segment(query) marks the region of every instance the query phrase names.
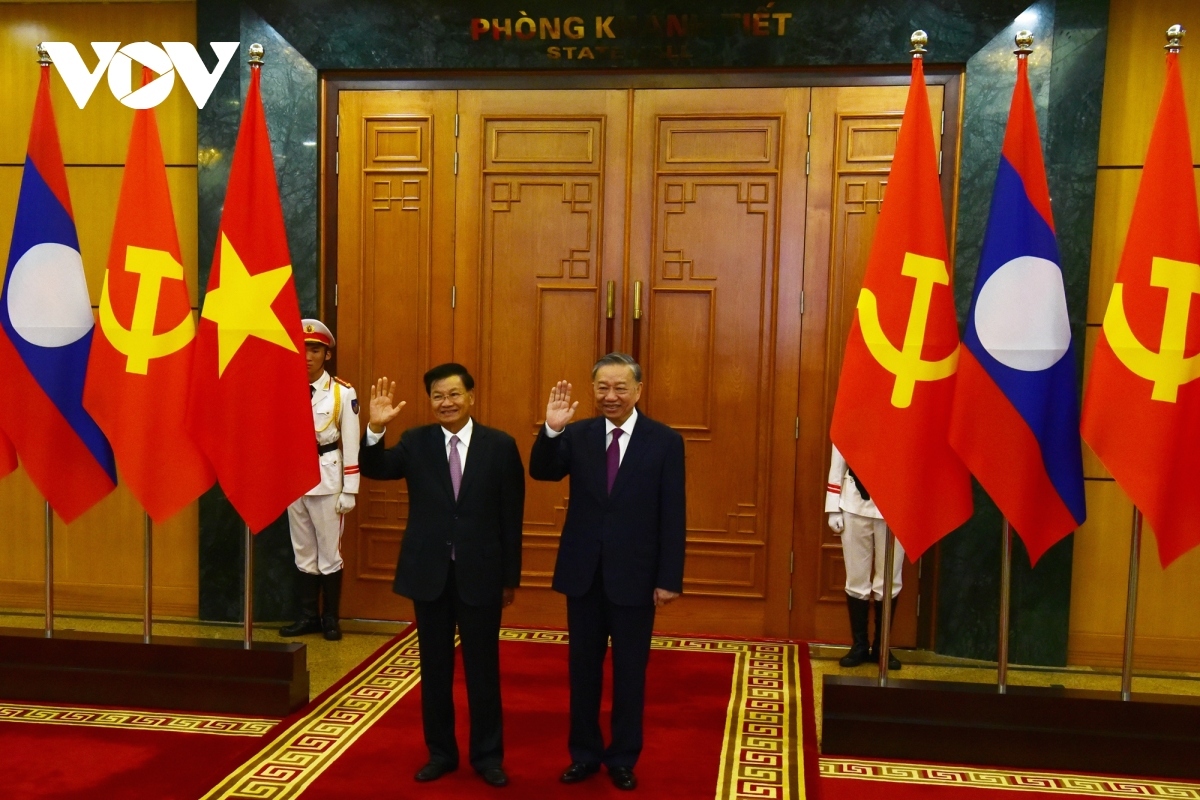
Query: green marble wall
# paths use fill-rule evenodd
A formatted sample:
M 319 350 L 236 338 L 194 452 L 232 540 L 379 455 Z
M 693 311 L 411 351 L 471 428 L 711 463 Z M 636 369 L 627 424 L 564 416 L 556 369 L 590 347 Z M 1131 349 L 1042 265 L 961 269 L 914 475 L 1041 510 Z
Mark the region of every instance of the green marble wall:
M 266 46 L 263 89 L 302 312 L 314 313 L 318 294 L 318 177 L 315 142 L 318 117 L 318 74 L 328 70 L 520 70 L 571 71 L 818 67 L 864 65 L 894 68 L 895 75 L 908 75 L 908 36 L 917 27 L 930 33 L 930 64 L 967 64 L 956 269 L 961 315 L 969 299 L 1013 83 L 1012 35 L 1019 26 L 1032 29 L 1039 38 L 1030 71 L 1042 129 L 1072 318 L 1082 342 L 1108 0 L 1044 0 L 1027 9 L 1028 0 L 778 0 L 769 6 L 703 0 L 676 6 L 609 0 L 561 3 L 527 2 L 508 7 L 493 0 L 414 0 L 405 3 L 376 0 L 197 0 L 198 40 L 242 41 L 241 82 L 224 79 L 199 117 L 201 283 L 206 278 L 248 74 L 244 53 L 255 40 Z M 999 516 L 985 496 L 977 492 L 977 515 L 941 547 L 937 649 L 958 655 L 986 658 L 995 655 Z M 1013 587 L 1013 658 L 1028 663 L 1061 663 L 1065 657 L 1071 562 L 1069 540 L 1048 554 L 1033 573 L 1020 552 Z M 240 619 L 241 525 L 218 489 L 201 501 L 201 616 L 212 619 Z M 284 519 L 259 536 L 256 546 L 256 618 L 277 620 L 291 613 L 290 551 Z M 523 10 L 532 19 L 579 17 L 581 39 L 517 38 L 515 28 Z M 472 35 L 472 18 L 513 20 L 513 36 Z

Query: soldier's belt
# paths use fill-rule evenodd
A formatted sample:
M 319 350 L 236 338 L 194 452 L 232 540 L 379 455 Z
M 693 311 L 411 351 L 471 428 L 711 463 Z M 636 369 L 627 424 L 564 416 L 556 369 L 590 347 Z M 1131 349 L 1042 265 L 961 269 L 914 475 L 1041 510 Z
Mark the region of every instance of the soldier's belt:
M 317 449 L 318 455 L 322 455 L 337 450 L 339 447 L 339 441 L 335 441 L 325 444 L 318 444 Z

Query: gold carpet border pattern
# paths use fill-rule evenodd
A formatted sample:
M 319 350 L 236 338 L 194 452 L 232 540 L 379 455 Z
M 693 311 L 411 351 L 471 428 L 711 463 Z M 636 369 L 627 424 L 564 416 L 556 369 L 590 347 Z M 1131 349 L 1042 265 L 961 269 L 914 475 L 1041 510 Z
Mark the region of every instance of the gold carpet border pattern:
M 805 793 L 798 760 L 802 751 L 798 653 L 796 644 L 668 636 L 653 636 L 652 649 L 733 654 L 735 661 L 716 798 L 734 800 L 803 800 Z M 209 792 L 202 800 L 283 800 L 296 797 L 419 682 L 419 650 L 415 636 L 405 636 L 358 675 Z M 523 641 L 553 644 L 567 644 L 567 631 L 515 628 L 501 628 L 500 641 Z
M 298 796 L 306 788 L 384 714 L 419 683 L 419 652 L 416 635 L 408 635 L 403 637 L 356 676 L 206 794 L 203 800 L 222 798 L 253 798 L 257 800 L 281 800 Z
M 150 730 L 230 736 L 261 737 L 278 723 L 278 719 L 154 712 L 10 703 L 0 703 L 0 722 L 8 722 L 135 730 Z
M 959 767 L 898 762 L 860 761 L 851 759 L 823 758 L 819 761 L 821 778 L 846 779 L 925 785 L 954 786 L 1020 792 L 1036 792 L 1100 798 L 1168 798 L 1172 800 L 1200 800 L 1200 784 L 1150 780 L 1126 777 L 1118 778 L 1077 774 L 1019 771 L 974 767 Z

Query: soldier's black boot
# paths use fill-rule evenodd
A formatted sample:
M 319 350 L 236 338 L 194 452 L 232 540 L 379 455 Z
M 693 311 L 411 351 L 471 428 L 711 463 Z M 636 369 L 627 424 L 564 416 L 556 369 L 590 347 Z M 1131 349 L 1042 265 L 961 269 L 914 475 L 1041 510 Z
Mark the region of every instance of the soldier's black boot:
M 881 634 L 882 612 L 882 601 L 875 601 L 875 633 L 869 656 L 874 662 L 878 662 Z M 900 670 L 902 666 L 889 647 L 888 658 L 888 671 Z M 898 601 L 898 596 L 891 600 L 891 610 L 892 630 L 894 630 L 895 620 L 895 612 Z
M 852 645 L 850 651 L 839 662 L 842 667 L 853 667 L 858 666 L 868 659 L 869 651 L 869 622 L 870 600 L 863 600 L 847 595 L 847 600 L 852 638 Z
M 342 636 L 339 625 L 339 611 L 342 580 L 342 570 L 333 573 L 320 576 L 323 593 L 323 615 L 321 621 L 325 639 L 331 641 L 341 640 Z
M 295 623 L 280 629 L 280 637 L 293 637 L 322 631 L 322 625 L 319 610 L 319 595 L 321 584 L 321 576 L 308 573 L 298 569 L 295 579 L 296 591 L 297 615 Z

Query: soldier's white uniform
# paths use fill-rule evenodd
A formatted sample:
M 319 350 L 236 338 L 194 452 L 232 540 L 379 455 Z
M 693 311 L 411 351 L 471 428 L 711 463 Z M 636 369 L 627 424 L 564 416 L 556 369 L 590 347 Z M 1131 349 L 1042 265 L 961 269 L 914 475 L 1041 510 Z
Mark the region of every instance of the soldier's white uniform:
M 845 529 L 840 534 L 847 576 L 845 590 L 849 596 L 862 600 L 879 600 L 883 597 L 885 551 L 886 547 L 886 524 L 872 500 L 863 498 L 854 480 L 850 475 L 847 463 L 837 448 L 833 446 L 827 489 L 825 508 L 826 514 L 842 512 Z M 904 552 L 900 543 L 896 540 L 893 563 L 893 577 L 892 598 L 896 597 L 901 589 Z
M 339 497 L 349 495 L 351 500 L 342 499 L 342 505 L 353 505 L 353 497 L 358 493 L 360 480 L 358 459 L 360 440 L 359 407 L 355 391 L 350 384 L 324 372 L 312 385 L 312 407 L 321 474 L 321 481 L 307 493 L 289 506 L 288 517 L 296 564 L 303 573 L 328 575 L 340 571 L 343 565 L 340 548 L 344 516 L 338 513 Z

